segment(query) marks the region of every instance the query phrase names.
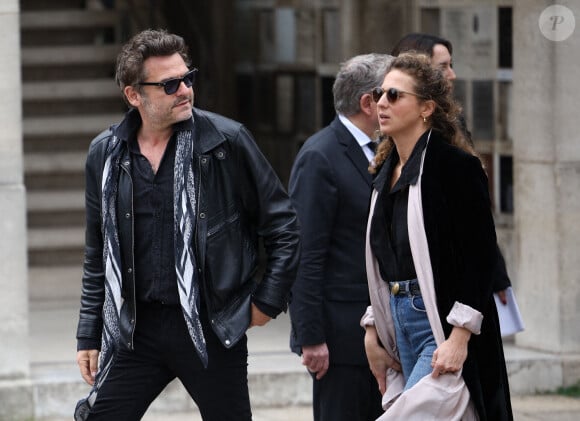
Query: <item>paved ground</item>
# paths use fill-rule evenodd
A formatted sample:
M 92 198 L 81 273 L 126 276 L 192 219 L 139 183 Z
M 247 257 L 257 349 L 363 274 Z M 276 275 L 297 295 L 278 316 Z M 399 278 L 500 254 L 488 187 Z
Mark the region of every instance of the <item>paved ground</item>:
M 580 399 L 576 399 L 559 396 L 545 395 L 547 396 L 519 396 L 513 398 L 514 415 L 515 421 L 576 421 L 580 420 Z M 281 408 L 255 409 L 253 421 L 312 421 L 311 407 L 299 406 Z M 174 414 L 158 414 L 146 415 L 142 421 L 201 421 L 199 414 L 185 413 L 178 413 Z M 51 418 L 42 421 L 65 421 L 65 418 Z M 66 421 L 70 421 L 67 417 Z
M 311 409 L 308 407 L 287 407 L 283 408 L 279 408 L 261 409 L 253 410 L 253 421 L 312 421 Z M 172 414 L 162 414 L 146 415 L 141 421 L 202 421 L 201 416 L 197 413 L 176 413 Z M 37 420 L 40 421 L 70 421 L 70 418 L 51 418 L 49 419 Z
M 60 376 L 77 376 L 74 360 L 76 344 L 74 338 L 76 326 L 77 303 L 61 303 L 55 306 L 51 305 L 33 306 L 31 314 L 31 347 L 30 352 L 33 369 L 35 373 L 52 370 L 58 368 Z M 269 371 L 274 372 L 282 367 L 294 370 L 301 370 L 299 357 L 289 353 L 288 346 L 289 321 L 287 315 L 283 315 L 263 328 L 253 328 L 248 332 L 250 354 L 249 371 Z M 534 396 L 512 396 L 515 421 L 580 421 L 580 399 L 569 398 L 555 395 L 538 395 Z M 312 421 L 311 410 L 308 405 L 293 405 L 267 409 L 263 406 L 253 408 L 254 421 Z M 142 421 L 200 421 L 201 417 L 193 411 L 186 413 L 168 413 L 158 410 L 149 412 Z M 51 417 L 36 421 L 70 421 L 70 417 Z
M 514 417 L 516 421 L 580 421 L 580 399 L 575 399 L 558 396 L 525 396 L 523 397 L 515 397 L 513 401 Z M 262 409 L 254 410 L 254 421 L 312 421 L 311 407 L 287 407 L 285 408 Z M 157 415 L 144 417 L 142 421 L 202 421 L 197 413 L 193 418 L 191 414 L 174 414 L 172 415 Z

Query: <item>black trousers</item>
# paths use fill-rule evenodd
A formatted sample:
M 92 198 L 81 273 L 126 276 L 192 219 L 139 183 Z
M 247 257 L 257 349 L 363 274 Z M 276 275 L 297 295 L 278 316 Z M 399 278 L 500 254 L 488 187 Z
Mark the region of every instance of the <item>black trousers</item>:
M 313 374 L 313 415 L 314 421 L 373 421 L 384 413 L 381 406 L 381 396 L 377 382 L 368 367 L 362 366 L 335 365 L 331 364 L 326 374 L 318 381 Z
M 88 419 L 90 421 L 104 420 L 137 421 L 141 419 L 152 402 L 173 379 L 178 378 L 197 405 L 204 421 L 250 421 L 252 417 L 250 406 L 247 377 L 247 340 L 245 336 L 232 348 L 226 349 L 219 341 L 207 323 L 207 319 L 202 318 L 209 359 L 208 368 L 204 368 L 198 356 L 188 332 L 180 307 L 141 303 L 137 305 L 136 329 L 134 337 L 134 352 L 124 348 L 118 352 L 114 365 L 100 389 Z

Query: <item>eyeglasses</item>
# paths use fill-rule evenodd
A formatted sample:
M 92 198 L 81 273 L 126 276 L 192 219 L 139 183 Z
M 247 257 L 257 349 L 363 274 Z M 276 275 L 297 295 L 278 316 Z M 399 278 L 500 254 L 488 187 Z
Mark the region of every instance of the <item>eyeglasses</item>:
M 427 99 L 426 98 L 418 94 L 410 92 L 400 90 L 396 88 L 390 88 L 386 91 L 379 87 L 375 87 L 371 92 L 372 97 L 374 102 L 378 102 L 385 93 L 390 104 L 394 104 L 400 98 L 401 94 L 407 94 L 415 96 L 423 99 Z
M 145 86 L 158 86 L 163 87 L 166 94 L 171 95 L 175 93 L 179 88 L 182 81 L 188 89 L 191 87 L 195 81 L 196 74 L 198 70 L 194 68 L 188 72 L 180 78 L 175 78 L 169 79 L 163 82 L 139 82 L 138 85 Z

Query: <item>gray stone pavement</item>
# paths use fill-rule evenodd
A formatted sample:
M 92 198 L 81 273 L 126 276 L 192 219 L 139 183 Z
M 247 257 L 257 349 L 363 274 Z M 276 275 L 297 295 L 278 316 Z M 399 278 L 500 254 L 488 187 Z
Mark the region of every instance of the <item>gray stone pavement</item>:
M 74 338 L 77 318 L 77 302 L 59 302 L 31 303 L 30 336 L 31 376 L 36 388 L 37 406 L 36 421 L 68 421 L 75 402 L 89 390 L 80 380 L 75 362 L 76 343 Z M 251 329 L 248 333 L 249 359 L 249 381 L 254 417 L 254 421 L 304 421 L 312 419 L 310 404 L 311 400 L 310 379 L 301 365 L 299 357 L 291 353 L 288 348 L 289 320 L 287 315 L 282 315 L 264 327 Z M 535 394 L 526 392 L 527 383 L 557 384 L 558 377 L 556 357 L 527 350 L 521 350 L 508 343 L 506 349 L 511 387 L 517 389 L 517 393 L 512 393 L 515 421 L 563 421 L 580 420 L 580 400 L 556 395 Z M 198 421 L 202 419 L 179 383 L 175 382 L 153 404 L 143 421 Z M 551 376 L 555 379 L 542 379 Z
M 306 406 L 294 406 L 292 407 L 270 408 L 261 408 L 253 410 L 253 421 L 312 421 L 311 408 Z M 141 421 L 202 421 L 201 415 L 193 411 L 188 413 L 179 413 L 147 414 Z M 49 419 L 42 419 L 42 421 L 69 421 L 71 418 L 51 418 Z
M 535 396 L 517 396 L 513 398 L 514 421 L 580 421 L 580 400 L 558 396 Z M 312 421 L 311 406 L 287 406 L 272 408 L 259 408 L 253 410 L 253 421 Z M 147 414 L 142 421 L 202 421 L 200 415 L 194 411 L 175 413 L 159 413 Z M 71 418 L 43 418 L 42 421 L 67 421 Z

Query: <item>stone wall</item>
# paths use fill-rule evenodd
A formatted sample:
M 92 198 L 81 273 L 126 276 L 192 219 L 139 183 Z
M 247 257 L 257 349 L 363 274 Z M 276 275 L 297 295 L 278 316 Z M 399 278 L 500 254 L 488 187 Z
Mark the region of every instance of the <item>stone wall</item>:
M 3 0 L 0 4 L 0 52 L 4 61 L 0 69 L 0 128 L 0 208 L 0 308 L 0 378 L 0 419 L 29 419 L 32 413 L 32 392 L 29 386 L 28 309 L 25 190 L 23 182 L 22 137 L 19 18 L 19 7 L 18 0 Z
M 0 49 L 3 59 L 3 64 L 0 68 L 0 121 L 0 194 L 0 252 L 1 259 L 0 270 L 0 330 L 0 378 L 21 377 L 28 375 L 28 324 L 26 242 L 26 224 L 25 191 L 23 182 L 20 65 L 19 18 L 17 0 L 3 0 L 0 4 Z
M 517 335 L 516 344 L 547 351 L 562 353 L 580 352 L 580 196 L 580 136 L 578 126 L 578 101 L 580 90 L 576 70 L 580 64 L 580 36 L 577 27 L 568 39 L 556 39 L 559 31 L 562 37 L 580 17 L 580 2 L 562 1 L 570 13 L 556 9 L 543 14 L 553 2 L 538 0 L 516 0 L 514 4 L 514 87 L 513 96 L 515 113 L 514 126 L 515 232 L 519 303 L 526 325 L 526 331 Z

